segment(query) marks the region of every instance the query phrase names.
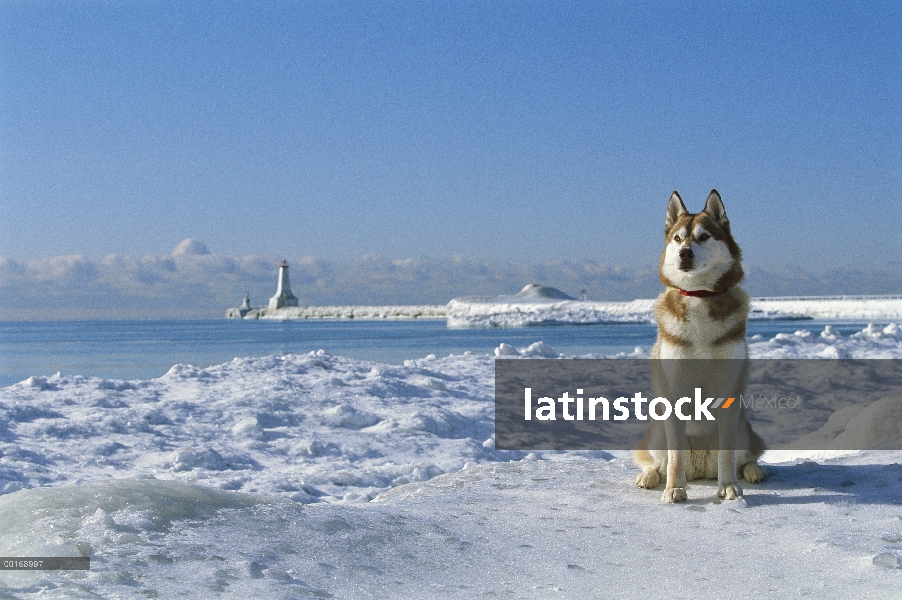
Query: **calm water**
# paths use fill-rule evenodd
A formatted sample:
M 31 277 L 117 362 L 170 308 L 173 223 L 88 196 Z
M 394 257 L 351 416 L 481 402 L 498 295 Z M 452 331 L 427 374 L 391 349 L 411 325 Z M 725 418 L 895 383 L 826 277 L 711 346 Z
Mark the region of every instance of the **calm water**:
M 503 341 L 520 348 L 540 340 L 569 355 L 598 354 L 607 355 L 653 345 L 656 330 L 654 325 L 640 324 L 565 325 L 507 329 L 448 329 L 442 321 L 248 321 L 224 320 L 0 322 L 0 386 L 6 386 L 34 375 L 51 375 L 57 372 L 118 379 L 147 379 L 161 376 L 175 363 L 186 363 L 201 367 L 223 363 L 239 357 L 306 352 L 323 349 L 333 354 L 394 364 L 432 354 L 439 356 L 468 351 L 489 354 Z M 760 334 L 770 338 L 777 333 L 806 329 L 816 333 L 822 331 L 825 323 L 817 321 L 754 321 L 749 323 L 749 335 Z M 867 323 L 849 323 L 836 328 L 845 335 L 861 330 Z

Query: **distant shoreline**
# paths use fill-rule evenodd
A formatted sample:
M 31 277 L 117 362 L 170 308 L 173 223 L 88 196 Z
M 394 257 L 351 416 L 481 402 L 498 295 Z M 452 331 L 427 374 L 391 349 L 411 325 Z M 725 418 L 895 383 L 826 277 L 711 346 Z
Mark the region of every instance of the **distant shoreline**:
M 444 305 L 391 305 L 379 306 L 349 305 L 286 307 L 273 310 L 267 308 L 227 309 L 226 317 L 232 319 L 257 320 L 351 319 L 366 320 L 412 320 L 416 319 L 447 320 L 449 327 L 459 328 L 480 327 L 516 327 L 546 324 L 653 323 L 653 299 L 639 299 L 625 302 L 573 300 L 529 299 L 517 296 L 469 297 L 455 299 Z M 768 297 L 752 299 L 750 319 L 796 320 L 809 319 L 871 320 L 902 320 L 902 295 L 873 296 Z
M 273 310 L 266 308 L 252 308 L 242 315 L 242 309 L 233 308 L 226 310 L 226 317 L 232 319 L 257 320 L 257 319 L 274 320 L 331 319 L 349 319 L 372 320 L 396 319 L 400 320 L 421 319 L 443 320 L 447 318 L 447 305 L 413 305 L 361 306 L 345 305 L 327 306 L 285 307 Z

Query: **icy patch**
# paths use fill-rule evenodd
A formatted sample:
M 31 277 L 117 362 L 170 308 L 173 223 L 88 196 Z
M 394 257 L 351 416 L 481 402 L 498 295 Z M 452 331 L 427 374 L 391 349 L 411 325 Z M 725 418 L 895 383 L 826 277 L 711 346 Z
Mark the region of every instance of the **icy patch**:
M 902 568 L 902 556 L 895 552 L 881 552 L 872 559 L 873 564 L 880 567 L 892 569 L 898 569 Z
M 122 546 L 153 548 L 159 545 L 162 536 L 176 520 L 214 517 L 217 511 L 228 508 L 247 508 L 262 501 L 244 494 L 225 492 L 211 488 L 171 481 L 123 479 L 98 482 L 83 485 L 28 489 L 0 496 L 0 553 L 4 556 L 92 556 L 92 572 L 110 571 L 105 562 L 123 551 Z M 30 572 L 2 571 L 0 575 L 0 585 L 21 589 L 50 583 L 58 578 L 50 572 Z M 107 559 L 102 556 L 104 551 L 114 550 Z M 113 581 L 123 582 L 121 578 L 114 577 Z

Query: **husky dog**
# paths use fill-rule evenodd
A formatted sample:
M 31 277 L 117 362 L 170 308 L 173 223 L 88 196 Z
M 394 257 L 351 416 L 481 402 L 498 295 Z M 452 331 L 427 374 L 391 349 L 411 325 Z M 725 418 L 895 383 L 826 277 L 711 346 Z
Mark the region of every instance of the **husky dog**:
M 657 299 L 654 310 L 658 327 L 657 340 L 652 350 L 652 380 L 655 394 L 672 399 L 693 395 L 695 387 L 700 387 L 705 396 L 737 397 L 744 392 L 748 377 L 748 350 L 745 332 L 750 298 L 738 285 L 743 278 L 740 249 L 734 240 L 720 195 L 713 189 L 701 214 L 689 214 L 676 190 L 671 195 L 666 213 L 665 244 L 659 267 L 660 280 L 667 288 Z M 643 470 L 636 480 L 637 486 L 652 489 L 665 479 L 664 502 L 681 502 L 687 499 L 686 480 L 717 477 L 719 497 L 733 500 L 743 494 L 737 480 L 740 473 L 750 483 L 760 482 L 766 474 L 756 462 L 765 449 L 763 441 L 751 428 L 740 401 L 727 408 L 717 408 L 715 421 L 684 421 L 673 417 L 652 423 L 634 453 L 634 460 Z

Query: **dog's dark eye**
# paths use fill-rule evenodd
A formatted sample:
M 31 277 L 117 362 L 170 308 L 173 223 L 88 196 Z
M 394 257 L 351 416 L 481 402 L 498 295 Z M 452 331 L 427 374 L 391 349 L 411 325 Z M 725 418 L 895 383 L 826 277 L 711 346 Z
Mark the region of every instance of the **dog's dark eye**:
M 678 243 L 682 241 L 681 237 L 679 235 L 675 235 L 674 237 L 674 241 L 678 242 Z
M 703 242 L 709 239 L 710 239 L 710 235 L 703 233 L 698 237 L 699 241 Z

